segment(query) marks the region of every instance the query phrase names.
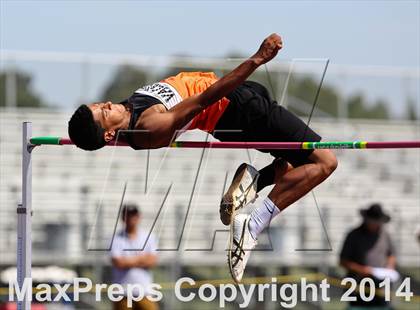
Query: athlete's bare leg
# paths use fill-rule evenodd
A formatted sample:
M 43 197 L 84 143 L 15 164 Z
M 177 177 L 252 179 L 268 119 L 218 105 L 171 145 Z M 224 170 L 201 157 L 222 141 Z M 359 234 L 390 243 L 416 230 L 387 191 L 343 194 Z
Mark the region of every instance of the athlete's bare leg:
M 267 198 L 263 200 L 260 207 L 255 208 L 250 215 L 242 214 L 235 215 L 231 227 L 231 232 L 229 241 L 228 262 L 230 272 L 233 278 L 236 282 L 240 282 L 242 278 L 247 262 L 252 251 L 257 244 L 258 235 L 267 227 L 273 218 L 290 205 L 298 200 L 331 175 L 337 166 L 337 161 L 333 152 L 329 150 L 323 150 L 319 149 L 312 152 L 308 158 L 311 162 L 298 167 L 294 168 L 285 161 L 280 159 L 275 161 L 273 164 L 275 171 L 274 181 L 275 185 L 269 194 Z
M 312 162 L 293 169 L 289 164 L 286 169 L 285 164 L 277 165 L 276 168 L 276 172 L 275 185 L 268 196 L 275 205 L 281 210 L 283 210 L 308 193 L 308 192 L 321 183 L 331 175 L 337 166 L 337 159 L 332 151 L 324 149 L 317 149 L 308 157 Z

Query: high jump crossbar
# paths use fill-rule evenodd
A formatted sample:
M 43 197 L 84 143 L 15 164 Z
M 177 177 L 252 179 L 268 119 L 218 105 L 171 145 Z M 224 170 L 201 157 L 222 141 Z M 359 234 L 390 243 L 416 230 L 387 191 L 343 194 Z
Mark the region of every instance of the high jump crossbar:
M 178 141 L 170 144 L 168 147 L 177 148 L 206 148 L 229 149 L 288 149 L 292 150 L 303 149 L 377 149 L 400 148 L 420 148 L 420 141 L 392 141 L 378 142 L 356 141 L 343 141 L 321 142 L 210 142 L 188 141 Z M 74 145 L 71 139 L 51 136 L 45 136 L 43 137 L 36 137 L 30 138 L 30 143 L 35 146 L 38 145 Z M 107 144 L 110 146 L 128 146 L 128 143 L 111 141 Z
M 23 122 L 22 151 L 22 201 L 17 208 L 18 223 L 17 232 L 17 280 L 19 288 L 22 290 L 25 278 L 31 278 L 31 265 L 32 259 L 31 236 L 32 194 L 32 167 L 31 156 L 33 148 L 39 145 L 73 145 L 73 143 L 69 138 L 53 137 L 32 137 L 32 122 Z M 180 141 L 171 143 L 168 147 L 179 148 L 211 148 L 234 149 L 292 149 L 296 150 L 301 149 L 373 149 L 406 148 L 420 148 L 420 141 L 404 141 L 370 142 L 365 141 L 335 142 L 210 142 Z M 18 310 L 31 310 L 31 304 L 28 294 L 27 293 L 22 301 L 17 301 Z M 114 146 L 127 146 L 126 143 L 112 141 L 107 145 Z M 32 293 L 32 286 L 27 290 Z

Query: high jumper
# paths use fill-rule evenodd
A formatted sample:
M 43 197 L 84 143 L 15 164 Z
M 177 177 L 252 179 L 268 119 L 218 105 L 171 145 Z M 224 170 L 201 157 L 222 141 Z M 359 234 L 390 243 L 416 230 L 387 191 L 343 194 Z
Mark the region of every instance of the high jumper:
M 177 131 L 199 129 L 208 132 L 221 141 L 238 142 L 319 142 L 321 137 L 296 116 L 273 100 L 264 86 L 247 79 L 258 67 L 272 60 L 283 46 L 282 38 L 276 34 L 272 34 L 263 41 L 256 53 L 220 79 L 213 72 L 183 72 L 153 84 L 141 87 L 121 103 L 100 102 L 79 106 L 68 123 L 68 132 L 72 142 L 77 146 L 85 150 L 97 150 L 118 138 L 118 142 L 128 143 L 135 150 L 166 147 L 170 145 Z M 330 176 L 337 167 L 337 159 L 331 149 L 284 149 L 256 148 L 262 152 L 270 153 L 274 158 L 271 164 L 259 170 L 248 164 L 244 163 L 239 166 L 227 191 L 223 196 L 220 206 L 220 218 L 224 225 L 231 225 L 230 245 L 228 252 L 229 269 L 234 280 L 240 283 L 251 251 L 255 248 L 259 234 L 282 211 L 302 197 Z M 254 201 L 258 194 L 264 187 L 275 184 L 273 188 L 261 204 L 249 214 L 235 214 L 242 208 Z

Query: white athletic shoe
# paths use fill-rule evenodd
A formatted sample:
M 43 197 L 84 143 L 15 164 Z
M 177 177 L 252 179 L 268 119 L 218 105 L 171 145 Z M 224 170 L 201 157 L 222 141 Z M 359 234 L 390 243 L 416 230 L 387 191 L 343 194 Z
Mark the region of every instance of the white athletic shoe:
M 255 201 L 257 197 L 257 184 L 259 173 L 253 166 L 243 163 L 238 168 L 234 176 L 231 184 L 229 188 L 222 198 L 219 211 L 221 220 L 224 225 L 230 225 L 237 211 L 248 204 Z
M 228 254 L 228 263 L 230 272 L 233 279 L 236 283 L 240 283 L 242 279 L 245 268 L 251 252 L 255 247 L 257 245 L 257 241 L 253 239 L 250 233 L 249 228 L 250 215 L 244 214 L 239 214 L 235 216 L 235 217 L 231 226 L 229 243 Z

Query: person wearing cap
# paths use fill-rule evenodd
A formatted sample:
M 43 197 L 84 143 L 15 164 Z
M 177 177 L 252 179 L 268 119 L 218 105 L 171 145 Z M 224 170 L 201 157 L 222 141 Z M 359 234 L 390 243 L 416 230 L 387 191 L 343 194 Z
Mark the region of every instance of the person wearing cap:
M 137 310 L 158 310 L 158 304 L 148 299 L 147 295 L 151 294 L 148 290 L 153 282 L 151 270 L 157 263 L 157 243 L 155 237 L 147 232 L 138 228 L 141 217 L 141 213 L 138 207 L 133 204 L 125 204 L 122 209 L 121 219 L 124 223 L 124 229 L 116 234 L 113 241 L 111 250 L 112 272 L 112 283 L 120 284 L 124 287 L 129 284 L 141 285 L 144 289 L 144 298 L 139 301 L 133 301 L 133 305 L 130 309 Z M 123 310 L 128 309 L 127 298 L 125 297 L 120 301 L 114 302 L 114 310 Z M 143 294 L 140 292 L 133 292 L 135 294 Z
M 390 221 L 390 216 L 384 212 L 380 204 L 376 203 L 365 209 L 361 209 L 360 213 L 363 219 L 362 224 L 348 233 L 345 239 L 340 256 L 340 265 L 347 270 L 347 277 L 353 278 L 359 283 L 362 279 L 367 277 L 374 280 L 376 289 L 378 293 L 379 283 L 386 278 L 390 278 L 392 282 L 399 278 L 399 274 L 395 271 L 396 261 L 394 254 L 394 250 L 390 236 L 384 228 L 384 224 Z M 349 309 L 353 310 L 374 309 L 392 309 L 383 296 L 376 294 L 372 301 L 363 301 L 355 290 L 354 295 L 358 300 L 350 302 Z

